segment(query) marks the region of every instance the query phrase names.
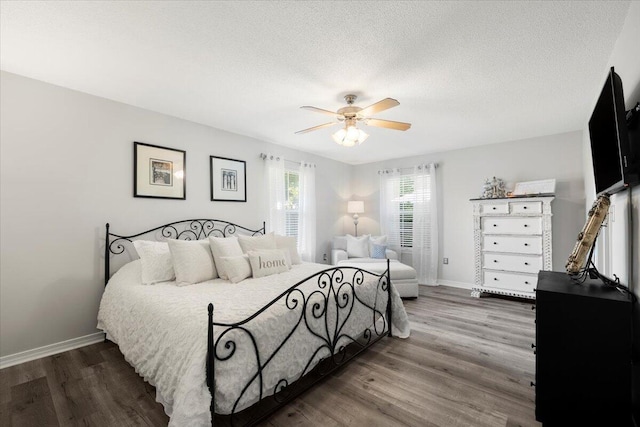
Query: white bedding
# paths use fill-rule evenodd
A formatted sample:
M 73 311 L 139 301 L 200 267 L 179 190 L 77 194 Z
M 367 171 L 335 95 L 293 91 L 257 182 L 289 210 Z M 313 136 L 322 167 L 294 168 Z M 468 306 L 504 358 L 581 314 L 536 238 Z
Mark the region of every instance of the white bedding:
M 210 301 L 214 304 L 214 323 L 232 323 L 244 320 L 295 283 L 327 267 L 326 265 L 305 263 L 294 266 L 290 271 L 257 279 L 248 279 L 236 284 L 221 279 L 217 279 L 185 287 L 177 287 L 173 281 L 151 285 L 141 285 L 140 260 L 125 265 L 110 280 L 102 299 L 98 316 L 98 325 L 119 347 L 126 359 L 144 379 L 156 387 L 157 399 L 171 418 L 169 426 L 197 426 L 210 425 L 210 396 L 205 379 L 205 369 L 207 330 L 207 306 Z M 250 339 L 241 330 L 230 333 L 236 344 L 235 354 L 225 362 L 216 361 L 215 369 L 216 389 L 216 413 L 231 413 L 240 391 L 257 371 L 255 355 Z M 297 379 L 322 340 L 308 332 L 307 328 L 301 325 L 263 371 L 263 397 L 272 393 L 277 382 L 284 377 L 291 382 Z M 270 354 L 289 332 L 300 317 L 301 310 L 289 310 L 282 299 L 277 307 L 273 307 L 248 325 L 255 337 L 261 355 Z M 357 301 L 351 314 L 342 331 L 355 337 L 374 324 L 370 309 L 365 317 L 363 308 Z M 409 323 L 401 299 L 392 287 L 393 335 L 400 338 L 409 337 Z M 256 402 L 259 394 L 258 381 L 254 381 L 235 408 L 235 413 Z M 376 284 L 372 283 L 357 287 L 357 297 L 372 305 Z M 315 325 L 310 319 L 311 327 L 321 335 L 325 335 L 325 325 Z M 304 285 L 310 293 L 318 290 L 317 280 Z M 335 321 L 329 321 L 329 336 L 333 335 Z M 214 330 L 216 339 L 225 328 L 217 326 Z M 330 304 L 329 319 L 334 319 L 335 311 Z M 342 339 L 338 344 L 348 344 L 350 340 Z M 313 360 L 312 367 L 319 357 L 329 354 L 321 354 Z M 218 356 L 224 347 L 218 346 Z

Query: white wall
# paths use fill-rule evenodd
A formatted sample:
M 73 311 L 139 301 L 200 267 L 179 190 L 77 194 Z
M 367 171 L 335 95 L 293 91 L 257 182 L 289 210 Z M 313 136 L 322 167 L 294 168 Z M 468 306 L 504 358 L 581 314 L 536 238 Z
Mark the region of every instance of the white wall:
M 632 203 L 632 208 L 635 226 L 631 226 L 628 215 L 628 193 L 624 192 L 616 194 L 611 197 L 611 205 L 610 226 L 601 232 L 601 236 L 598 240 L 598 252 L 597 263 L 600 270 L 605 274 L 610 276 L 614 274 L 620 278 L 622 283 L 629 284 L 637 295 L 640 291 L 640 262 L 633 263 L 633 277 L 629 277 L 629 266 L 631 262 L 631 255 L 628 250 L 629 238 L 633 235 L 635 260 L 640 259 L 640 231 L 637 225 L 637 218 L 640 214 L 640 205 L 638 192 L 640 187 L 636 187 Z M 594 91 L 591 112 L 595 105 L 610 68 L 615 66 L 615 71 L 622 79 L 626 109 L 632 108 L 640 99 L 640 57 L 638 53 L 640 36 L 640 2 L 632 2 L 623 27 L 613 50 L 607 66 L 602 72 L 602 82 Z M 583 135 L 584 175 L 586 195 L 586 204 L 589 208 L 595 199 L 595 190 L 588 124 L 589 117 L 585 117 Z
M 103 245 L 104 223 L 111 222 L 113 232 L 127 234 L 175 220 L 198 217 L 224 219 L 259 229 L 265 217 L 261 212 L 263 198 L 262 183 L 263 163 L 258 157 L 261 152 L 278 153 L 292 160 L 308 160 L 316 163 L 318 208 L 317 220 L 318 260 L 328 251 L 331 236 L 342 233 L 347 200 L 351 193 L 349 187 L 351 166 L 260 141 L 3 72 L 0 76 L 1 156 L 0 219 L 1 252 L 0 295 L 0 357 L 94 333 L 97 311 L 103 288 Z M 187 201 L 133 198 L 133 140 L 186 150 Z M 209 155 L 241 159 L 247 162 L 247 203 L 211 202 L 209 190 Z
M 640 296 L 640 185 L 636 185 L 632 190 L 631 209 L 632 222 L 628 216 L 628 192 L 612 195 L 611 202 L 614 214 L 612 226 L 604 229 L 598 243 L 598 268 L 611 278 L 615 274 L 633 291 L 636 296 Z M 640 2 L 631 2 L 628 13 L 607 65 L 606 69 L 602 70 L 602 86 L 612 65 L 616 72 L 622 79 L 626 109 L 632 108 L 640 99 Z M 595 191 L 588 125 L 589 117 L 585 117 L 583 134 L 584 176 L 587 207 L 591 205 L 595 199 Z M 636 366 L 634 374 L 635 387 L 634 404 L 637 421 L 640 422 L 640 304 L 635 305 L 634 327 L 635 340 L 634 347 L 634 362 Z M 601 90 L 600 86 L 594 89 L 593 98 L 594 107 Z M 633 244 L 633 256 L 628 250 L 630 238 Z M 633 270 L 629 273 L 629 265 Z
M 439 164 L 438 175 L 441 206 L 439 213 L 440 230 L 439 241 L 440 250 L 439 283 L 470 287 L 474 279 L 474 261 L 472 208 L 469 199 L 480 197 L 485 178 L 498 177 L 504 179 L 511 188 L 517 182 L 553 178 L 557 179 L 556 198 L 553 203 L 553 270 L 563 271 L 566 260 L 571 251 L 584 220 L 584 197 L 582 159 L 582 131 L 445 152 L 356 166 L 353 172 L 353 197 L 365 200 L 365 213 L 360 216 L 359 233 L 379 233 L 379 184 L 377 170 L 392 167 L 409 167 L 421 163 L 435 162 Z M 442 257 L 449 257 L 449 265 L 442 265 Z

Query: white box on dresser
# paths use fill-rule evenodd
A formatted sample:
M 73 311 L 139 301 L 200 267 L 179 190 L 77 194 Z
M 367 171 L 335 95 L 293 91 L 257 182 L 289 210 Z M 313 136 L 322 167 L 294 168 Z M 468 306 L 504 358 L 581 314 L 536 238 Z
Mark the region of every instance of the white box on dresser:
M 551 204 L 553 196 L 490 199 L 472 199 L 474 224 L 475 270 L 475 281 L 471 296 L 478 297 L 484 292 L 535 299 L 535 288 L 539 270 L 552 270 L 552 215 Z

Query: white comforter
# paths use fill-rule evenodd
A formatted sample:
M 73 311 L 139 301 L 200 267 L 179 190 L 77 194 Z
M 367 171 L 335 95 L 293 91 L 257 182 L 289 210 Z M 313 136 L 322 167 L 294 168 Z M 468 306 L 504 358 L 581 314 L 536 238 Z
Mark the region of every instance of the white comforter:
M 206 386 L 205 369 L 207 330 L 207 304 L 214 302 L 214 323 L 232 323 L 244 320 L 295 283 L 328 267 L 324 265 L 307 263 L 294 266 L 291 271 L 257 279 L 248 279 L 237 284 L 219 279 L 185 287 L 177 287 L 171 282 L 145 286 L 141 284 L 140 261 L 133 261 L 122 268 L 111 278 L 102 299 L 98 316 L 98 328 L 104 330 L 119 347 L 126 359 L 144 379 L 156 387 L 157 399 L 171 418 L 169 426 L 199 426 L 210 425 L 210 394 Z M 225 362 L 216 361 L 215 369 L 216 389 L 216 413 L 236 412 L 256 402 L 259 396 L 259 380 L 255 379 L 237 402 L 242 389 L 257 373 L 257 363 L 252 343 L 248 335 L 238 329 L 224 336 L 235 341 L 235 353 Z M 271 394 L 279 380 L 295 381 L 312 358 L 309 369 L 322 357 L 329 355 L 321 353 L 312 359 L 313 352 L 323 341 L 301 325 L 263 371 L 263 396 Z M 291 330 L 301 315 L 301 310 L 287 308 L 284 299 L 247 325 L 255 337 L 261 355 L 271 354 Z M 372 315 L 356 302 L 353 311 L 341 332 L 357 337 L 367 328 L 374 329 Z M 401 300 L 396 291 L 392 288 L 393 336 L 404 338 L 409 336 L 409 322 Z M 328 326 L 317 322 L 309 315 L 311 329 L 332 341 L 336 322 L 331 320 Z M 357 287 L 357 296 L 372 306 L 376 284 L 372 283 Z M 308 294 L 318 290 L 317 279 L 303 286 Z M 330 319 L 335 319 L 335 307 L 329 305 Z M 217 326 L 214 330 L 216 339 L 225 328 Z M 351 342 L 344 338 L 338 341 L 339 346 Z M 225 350 L 221 344 L 218 348 L 218 356 Z M 291 298 L 288 305 L 293 306 Z

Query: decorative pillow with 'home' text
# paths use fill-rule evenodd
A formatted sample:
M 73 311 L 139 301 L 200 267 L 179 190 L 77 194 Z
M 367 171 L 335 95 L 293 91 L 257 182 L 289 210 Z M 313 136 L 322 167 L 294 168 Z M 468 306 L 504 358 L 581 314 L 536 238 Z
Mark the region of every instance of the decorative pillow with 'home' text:
M 254 278 L 258 278 L 287 271 L 291 268 L 291 262 L 289 252 L 286 250 L 269 250 L 249 251 L 248 254 Z

